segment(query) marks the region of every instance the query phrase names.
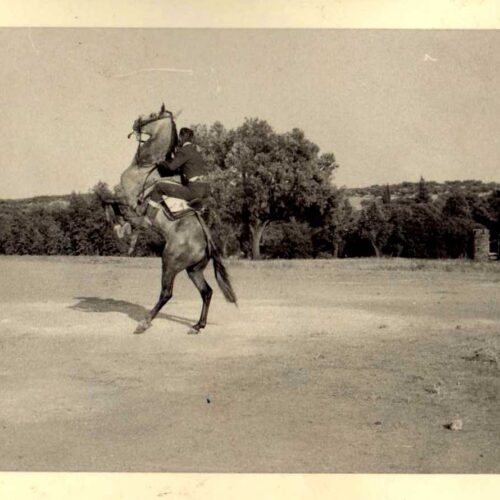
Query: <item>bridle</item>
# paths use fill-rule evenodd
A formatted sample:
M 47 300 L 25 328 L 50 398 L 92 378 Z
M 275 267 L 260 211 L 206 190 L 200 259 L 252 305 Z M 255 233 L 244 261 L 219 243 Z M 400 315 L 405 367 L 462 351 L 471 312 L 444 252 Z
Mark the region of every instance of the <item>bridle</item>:
M 174 126 L 173 114 L 169 111 L 163 109 L 159 114 L 155 113 L 150 114 L 150 116 L 146 118 L 138 117 L 135 121 L 132 127 L 132 131 L 128 134 L 127 139 L 134 135 L 138 143 L 138 149 L 136 153 L 136 161 L 139 165 L 140 161 L 140 153 L 142 144 L 146 143 L 148 141 L 142 139 L 142 128 L 149 124 L 162 119 L 169 117 L 173 126 Z

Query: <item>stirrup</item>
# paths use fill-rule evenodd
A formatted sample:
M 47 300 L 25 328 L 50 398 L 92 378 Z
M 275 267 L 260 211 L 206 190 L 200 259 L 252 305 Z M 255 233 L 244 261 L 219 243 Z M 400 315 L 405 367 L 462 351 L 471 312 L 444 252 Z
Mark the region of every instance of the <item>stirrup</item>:
M 195 198 L 188 202 L 188 203 L 191 208 L 196 211 L 200 211 L 205 208 L 204 207 L 203 199 L 199 198 Z

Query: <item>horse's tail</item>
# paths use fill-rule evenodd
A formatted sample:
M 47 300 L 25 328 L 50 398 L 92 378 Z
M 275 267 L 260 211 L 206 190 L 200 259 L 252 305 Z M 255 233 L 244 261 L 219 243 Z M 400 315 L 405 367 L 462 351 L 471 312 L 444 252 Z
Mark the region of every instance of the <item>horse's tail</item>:
M 213 259 L 214 272 L 216 280 L 226 300 L 237 305 L 237 298 L 230 281 L 229 275 L 224 265 L 218 248 L 212 238 L 210 231 L 203 220 L 200 215 L 196 215 L 202 227 L 208 246 L 208 256 Z
M 217 248 L 212 248 L 211 252 L 216 280 L 224 296 L 228 302 L 233 303 L 237 306 L 237 299 L 234 291 L 231 284 L 226 268 L 222 262 L 221 257 Z

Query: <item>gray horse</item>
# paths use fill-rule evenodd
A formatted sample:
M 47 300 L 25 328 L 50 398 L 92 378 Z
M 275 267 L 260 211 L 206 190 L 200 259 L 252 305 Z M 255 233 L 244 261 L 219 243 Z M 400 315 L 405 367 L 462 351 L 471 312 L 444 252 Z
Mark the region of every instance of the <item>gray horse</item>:
M 190 333 L 197 333 L 206 326 L 209 307 L 213 291 L 205 279 L 203 272 L 211 259 L 213 263 L 216 280 L 225 298 L 229 302 L 236 304 L 237 300 L 219 252 L 213 241 L 209 231 L 198 212 L 193 211 L 180 218 L 171 220 L 163 210 L 157 210 L 154 216 L 138 217 L 136 210 L 156 181 L 160 178 L 155 166 L 157 162 L 164 159 L 165 155 L 173 151 L 177 144 L 177 133 L 173 115 L 162 106 L 159 113 L 139 117 L 133 124 L 133 131 L 139 143 L 133 162 L 121 176 L 121 187 L 124 199 L 121 203 L 123 209 L 121 213 L 134 226 L 152 226 L 166 240 L 162 255 L 162 279 L 160 296 L 156 304 L 136 328 L 135 333 L 142 333 L 151 326 L 152 321 L 172 296 L 175 277 L 184 269 L 199 291 L 203 302 L 200 318 L 196 324 L 191 327 Z M 117 217 L 116 205 L 107 204 L 107 213 L 111 222 L 115 222 Z

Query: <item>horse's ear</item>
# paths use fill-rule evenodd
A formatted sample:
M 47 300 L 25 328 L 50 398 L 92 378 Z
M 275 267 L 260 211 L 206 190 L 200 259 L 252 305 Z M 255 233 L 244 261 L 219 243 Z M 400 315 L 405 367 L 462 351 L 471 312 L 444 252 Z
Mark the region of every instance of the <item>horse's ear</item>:
M 177 119 L 180 115 L 182 113 L 183 109 L 182 109 L 178 111 L 173 115 L 174 119 Z
M 166 108 L 165 109 L 165 105 L 163 102 L 160 110 L 160 114 L 163 114 L 164 113 Z

